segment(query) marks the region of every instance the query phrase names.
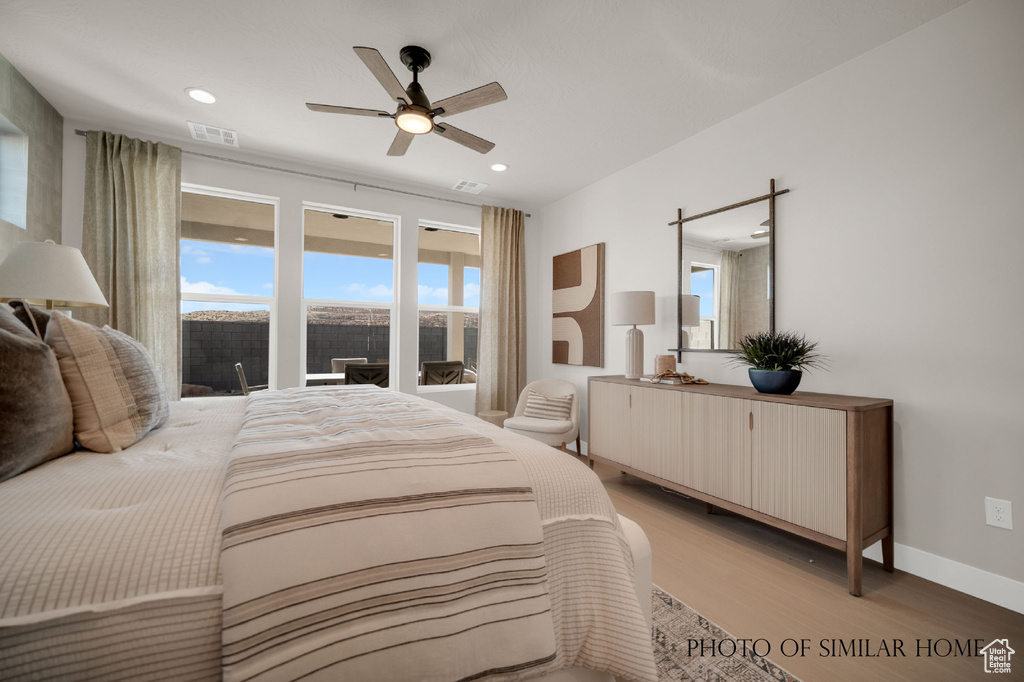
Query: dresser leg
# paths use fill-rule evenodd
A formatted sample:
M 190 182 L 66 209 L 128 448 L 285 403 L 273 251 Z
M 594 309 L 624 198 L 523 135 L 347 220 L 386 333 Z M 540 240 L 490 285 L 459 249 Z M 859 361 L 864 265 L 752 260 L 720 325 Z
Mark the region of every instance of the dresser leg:
M 883 566 L 886 571 L 890 572 L 894 572 L 894 539 L 890 529 L 890 534 L 882 539 L 882 544 Z
M 863 422 L 863 413 L 853 412 L 847 414 L 847 465 L 846 546 L 849 593 L 858 597 L 862 595 L 862 577 L 864 540 L 863 525 L 863 499 L 861 486 L 863 482 L 863 464 L 865 444 L 861 437 Z
M 706 513 L 708 514 L 712 514 L 713 512 L 713 506 L 710 502 L 706 502 Z
M 860 597 L 862 594 L 862 580 L 863 560 L 861 543 L 855 543 L 847 540 L 847 562 L 849 593 L 854 596 Z

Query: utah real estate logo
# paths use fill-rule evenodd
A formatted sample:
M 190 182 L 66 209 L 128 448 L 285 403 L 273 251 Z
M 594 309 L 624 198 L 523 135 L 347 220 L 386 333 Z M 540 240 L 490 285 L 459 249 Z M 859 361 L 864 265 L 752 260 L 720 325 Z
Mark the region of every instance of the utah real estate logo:
M 1011 665 L 1010 658 L 1015 652 L 1009 645 L 1008 639 L 995 639 L 985 647 L 979 651 L 985 656 L 984 667 L 984 673 L 994 673 L 1009 674 L 1011 671 Z

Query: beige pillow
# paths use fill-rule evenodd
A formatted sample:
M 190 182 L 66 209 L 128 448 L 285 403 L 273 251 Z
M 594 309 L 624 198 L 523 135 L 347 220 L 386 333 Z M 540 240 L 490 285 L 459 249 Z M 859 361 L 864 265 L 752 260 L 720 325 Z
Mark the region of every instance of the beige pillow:
M 57 361 L 51 349 L 22 324 L 10 311 L 0 305 L 0 482 L 54 458 L 70 452 L 74 447 L 72 432 L 72 406 L 60 374 Z
M 116 452 L 133 444 L 149 431 L 163 425 L 169 416 L 169 407 L 163 385 L 151 356 L 142 344 L 123 333 L 108 327 L 99 328 L 67 317 L 55 311 L 46 329 L 46 342 L 54 349 L 73 408 L 75 437 L 83 447 L 98 452 Z
M 558 420 L 570 420 L 573 395 L 547 397 L 531 390 L 527 397 L 527 402 L 522 416 L 545 419 Z

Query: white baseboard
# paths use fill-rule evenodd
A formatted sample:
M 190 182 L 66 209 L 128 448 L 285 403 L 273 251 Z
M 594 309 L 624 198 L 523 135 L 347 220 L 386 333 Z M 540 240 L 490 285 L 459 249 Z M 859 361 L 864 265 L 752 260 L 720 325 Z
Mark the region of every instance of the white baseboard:
M 894 559 L 895 567 L 906 572 L 1003 607 L 1019 613 L 1024 613 L 1024 583 L 895 542 L 894 551 Z M 882 562 L 881 543 L 879 542 L 864 551 L 864 557 Z M 589 446 L 583 440 L 583 452 L 589 452 Z
M 894 559 L 895 567 L 906 572 L 1020 613 L 1024 613 L 1024 583 L 949 559 L 897 543 L 894 548 Z M 880 541 L 863 552 L 865 557 L 882 562 Z

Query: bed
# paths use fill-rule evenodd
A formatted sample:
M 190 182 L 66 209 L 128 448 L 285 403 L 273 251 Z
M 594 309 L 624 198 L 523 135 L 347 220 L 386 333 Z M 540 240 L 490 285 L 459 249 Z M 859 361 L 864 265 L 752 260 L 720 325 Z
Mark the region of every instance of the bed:
M 166 423 L 122 451 L 102 454 L 79 450 L 0 482 L 0 679 L 95 680 L 465 679 L 656 680 L 650 641 L 650 548 L 638 526 L 618 516 L 596 477 L 574 457 L 419 397 L 354 385 L 265 391 L 242 397 L 188 399 L 172 405 Z M 426 544 L 444 546 L 430 557 L 486 557 L 443 569 L 418 570 L 421 577 L 468 570 L 458 585 L 474 585 L 465 607 L 439 615 L 430 609 L 445 608 L 440 584 L 392 589 L 409 575 L 383 572 L 412 562 L 391 552 Z M 512 484 L 488 479 L 456 505 L 446 495 L 418 488 L 432 477 L 442 488 L 486 458 L 489 473 L 512 476 Z M 512 507 L 527 509 L 538 520 L 479 539 L 483 549 L 462 545 L 475 521 L 485 536 Z M 374 579 L 320 593 L 310 588 L 335 579 L 338 563 L 347 565 L 345 576 L 369 574 Z M 484 564 L 508 569 L 498 585 L 473 572 Z M 371 621 L 356 638 L 331 636 L 365 617 Z M 433 624 L 474 617 L 479 612 L 490 616 L 438 633 Z M 421 617 L 395 622 L 414 598 Z M 441 476 L 422 468 L 425 459 L 440 466 Z M 493 555 L 494 547 L 516 547 L 514 554 Z M 417 515 L 432 519 L 425 528 L 412 522 Z M 382 512 L 383 498 L 400 500 Z M 401 646 L 386 638 L 397 630 Z

